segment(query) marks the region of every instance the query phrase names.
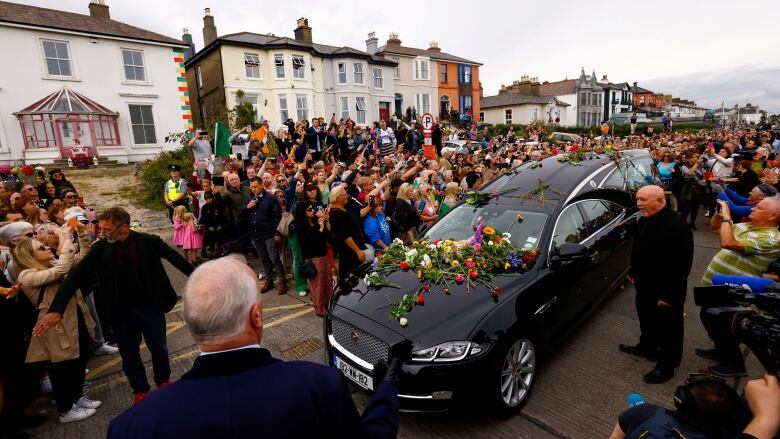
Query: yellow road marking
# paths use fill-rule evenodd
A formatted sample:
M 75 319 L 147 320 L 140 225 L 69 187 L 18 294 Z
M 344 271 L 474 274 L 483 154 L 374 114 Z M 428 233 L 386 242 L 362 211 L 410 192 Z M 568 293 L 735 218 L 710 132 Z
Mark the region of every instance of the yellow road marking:
M 314 307 L 310 307 L 306 309 L 283 317 L 273 321 L 267 324 L 264 324 L 264 329 L 270 328 L 277 325 L 299 317 L 314 311 Z
M 274 307 L 266 308 L 262 309 L 264 313 L 270 311 L 280 310 L 285 309 L 291 309 L 309 306 L 312 304 L 308 303 L 301 303 L 299 304 L 287 305 Z

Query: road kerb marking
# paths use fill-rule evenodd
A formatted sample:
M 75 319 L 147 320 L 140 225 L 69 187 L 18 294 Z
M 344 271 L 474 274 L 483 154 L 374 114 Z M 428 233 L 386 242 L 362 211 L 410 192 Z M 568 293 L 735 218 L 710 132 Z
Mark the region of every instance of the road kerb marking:
M 280 306 L 275 307 L 265 308 L 263 310 L 264 313 L 268 311 L 273 311 L 287 309 L 292 309 L 304 307 L 308 306 L 312 306 L 311 305 L 310 303 L 299 303 L 301 304 L 296 304 Z
M 283 317 L 275 320 L 267 324 L 263 325 L 264 329 L 269 328 L 288 321 L 297 318 L 314 311 L 314 307 L 309 307 L 309 308 Z

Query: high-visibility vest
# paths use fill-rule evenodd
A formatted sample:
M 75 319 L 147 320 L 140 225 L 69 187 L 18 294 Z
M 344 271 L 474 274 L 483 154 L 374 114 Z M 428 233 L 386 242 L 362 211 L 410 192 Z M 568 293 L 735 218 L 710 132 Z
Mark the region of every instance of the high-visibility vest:
M 170 178 L 167 183 L 168 185 L 168 200 L 172 200 L 180 194 L 180 190 L 181 184 L 184 184 L 184 181 L 181 177 L 176 183 Z

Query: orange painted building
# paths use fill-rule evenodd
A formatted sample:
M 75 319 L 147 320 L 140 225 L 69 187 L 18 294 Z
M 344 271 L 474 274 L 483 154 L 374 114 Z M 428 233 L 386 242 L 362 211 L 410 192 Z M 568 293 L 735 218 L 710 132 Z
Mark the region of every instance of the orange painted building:
M 635 108 L 640 109 L 661 109 L 665 107 L 667 99 L 665 94 L 655 93 L 651 91 L 637 86 L 635 81 L 632 88 L 633 96 L 633 103 Z
M 453 109 L 457 110 L 460 114 L 467 113 L 472 119 L 477 120 L 480 110 L 479 106 L 480 98 L 479 65 L 436 59 L 434 63 L 437 75 L 439 100 L 438 107 L 438 117 L 447 114 Z

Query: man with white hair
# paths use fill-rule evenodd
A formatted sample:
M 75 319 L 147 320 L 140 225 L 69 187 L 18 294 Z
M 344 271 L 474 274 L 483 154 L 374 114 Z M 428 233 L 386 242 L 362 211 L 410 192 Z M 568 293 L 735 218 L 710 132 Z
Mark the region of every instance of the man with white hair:
M 238 256 L 230 256 L 202 264 L 190 276 L 183 295 L 183 310 L 186 323 L 201 352 L 190 369 L 178 382 L 152 395 L 142 403 L 129 409 L 112 421 L 107 434 L 108 438 L 168 438 L 172 437 L 203 438 L 309 438 L 313 437 L 366 438 L 394 438 L 398 432 L 399 420 L 396 375 L 400 362 L 400 357 L 393 357 L 386 376 L 367 405 L 362 417 L 358 414 L 343 376 L 338 369 L 304 361 L 282 362 L 261 346 L 263 331 L 263 299 L 253 272 Z

